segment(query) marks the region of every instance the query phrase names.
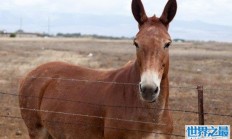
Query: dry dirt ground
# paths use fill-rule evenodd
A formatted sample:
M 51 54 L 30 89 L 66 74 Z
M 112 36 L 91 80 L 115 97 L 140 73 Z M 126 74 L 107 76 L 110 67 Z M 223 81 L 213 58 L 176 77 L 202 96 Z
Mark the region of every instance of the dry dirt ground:
M 18 107 L 18 102 L 17 91 L 19 79 L 32 69 L 41 64 L 53 61 L 62 61 L 98 69 L 106 69 L 117 68 L 125 64 L 130 60 L 135 59 L 135 50 L 131 40 L 125 41 L 93 40 L 95 39 L 44 39 L 0 39 L 0 92 L 16 94 L 16 96 L 0 94 L 0 139 L 27 139 L 28 137 L 26 128 L 22 120 L 12 117 L 20 117 L 20 113 Z M 205 112 L 210 113 L 205 115 L 205 123 L 209 125 L 216 124 L 223 124 L 232 125 L 232 101 L 232 44 L 222 43 L 216 43 L 210 42 L 206 43 L 196 42 L 190 42 L 188 43 L 174 43 L 170 48 L 171 61 L 170 72 L 170 108 L 176 110 L 182 110 L 187 112 L 173 111 L 174 125 L 174 134 L 179 134 L 184 135 L 184 125 L 198 124 L 198 115 L 194 113 L 189 113 L 186 111 L 197 111 L 197 92 L 194 88 L 198 85 L 203 85 L 206 90 L 204 90 L 204 104 Z M 12 118 L 5 118 L 2 116 L 9 116 Z M 221 115 L 222 116 L 212 115 L 212 113 Z

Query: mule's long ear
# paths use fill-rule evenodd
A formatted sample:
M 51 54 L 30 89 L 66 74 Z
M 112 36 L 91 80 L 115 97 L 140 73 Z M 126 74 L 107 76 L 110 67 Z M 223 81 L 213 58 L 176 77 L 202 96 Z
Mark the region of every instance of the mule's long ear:
M 169 0 L 165 7 L 163 12 L 160 18 L 160 20 L 164 25 L 168 26 L 171 21 L 172 21 L 176 14 L 177 8 L 177 4 L 176 0 Z
M 142 0 L 132 0 L 132 12 L 134 16 L 135 20 L 136 19 L 140 26 L 145 22 L 146 22 L 148 18 L 144 9 L 144 7 L 141 1 Z

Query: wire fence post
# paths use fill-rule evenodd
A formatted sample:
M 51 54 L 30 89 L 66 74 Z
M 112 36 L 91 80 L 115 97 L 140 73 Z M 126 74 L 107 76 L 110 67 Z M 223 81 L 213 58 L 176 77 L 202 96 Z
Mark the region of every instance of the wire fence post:
M 198 106 L 199 120 L 199 125 L 204 125 L 204 104 L 203 100 L 204 102 L 203 91 L 203 87 L 204 86 L 200 85 L 198 87 L 197 85 L 198 97 Z

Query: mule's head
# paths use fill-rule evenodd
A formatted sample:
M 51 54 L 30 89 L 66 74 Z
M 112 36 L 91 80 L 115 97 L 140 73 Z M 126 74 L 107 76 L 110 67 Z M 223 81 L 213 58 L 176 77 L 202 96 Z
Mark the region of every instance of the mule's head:
M 137 62 L 138 62 L 141 79 L 140 84 L 140 92 L 141 98 L 145 101 L 150 102 L 154 102 L 158 97 L 160 93 L 161 81 L 166 77 L 168 73 L 169 63 L 169 53 L 168 49 L 172 41 L 168 32 L 168 28 L 169 24 L 172 20 L 176 14 L 177 6 L 176 0 L 170 0 L 168 1 L 160 18 L 155 16 L 148 18 L 146 14 L 141 0 L 132 0 L 132 10 L 133 14 L 139 25 L 139 31 L 136 36 L 134 40 L 134 44 L 137 50 Z

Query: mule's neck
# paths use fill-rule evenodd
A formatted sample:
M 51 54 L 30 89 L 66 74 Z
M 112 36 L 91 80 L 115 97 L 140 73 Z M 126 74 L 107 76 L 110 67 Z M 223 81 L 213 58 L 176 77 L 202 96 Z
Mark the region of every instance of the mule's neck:
M 134 61 L 131 67 L 130 68 L 130 79 L 131 81 L 137 83 L 138 85 L 141 79 L 140 71 L 138 62 L 136 61 L 138 60 Z

